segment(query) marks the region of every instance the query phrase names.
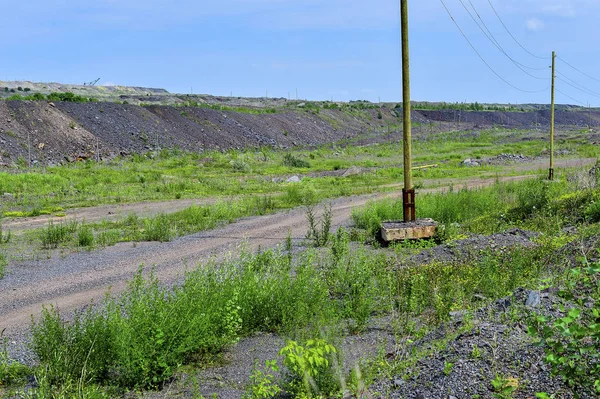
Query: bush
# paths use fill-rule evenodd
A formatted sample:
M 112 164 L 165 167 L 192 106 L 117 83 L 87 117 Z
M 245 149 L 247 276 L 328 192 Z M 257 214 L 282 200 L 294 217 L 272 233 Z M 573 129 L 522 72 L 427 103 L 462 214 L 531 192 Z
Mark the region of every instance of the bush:
M 586 208 L 584 213 L 585 215 L 586 220 L 591 223 L 595 223 L 600 222 L 600 201 L 596 201 L 589 204 Z
M 0 244 L 2 244 L 9 243 L 12 237 L 12 235 L 10 231 L 9 231 L 5 233 L 3 229 L 1 223 L 0 226 Z
M 230 165 L 231 165 L 233 170 L 239 172 L 250 172 L 251 170 L 249 164 L 241 160 L 235 159 L 237 160 L 234 160 L 230 161 Z
M 321 247 L 326 246 L 329 241 L 332 222 L 332 215 L 331 204 L 325 206 L 321 219 L 318 221 L 312 206 L 307 206 L 306 216 L 309 227 L 306 238 L 312 241 L 315 247 Z
M 283 165 L 285 166 L 297 168 L 308 168 L 310 167 L 310 163 L 308 161 L 302 160 L 293 156 L 292 154 L 288 153 L 286 153 L 283 158 Z
M 71 240 L 73 236 L 77 229 L 77 225 L 75 222 L 71 223 L 62 223 L 55 225 L 51 220 L 46 227 L 41 232 L 41 238 L 42 246 L 47 249 L 57 248 L 59 244 L 67 242 Z
M 321 339 L 310 339 L 303 346 L 292 340 L 288 341 L 285 347 L 280 350 L 279 354 L 284 356 L 284 364 L 291 373 L 291 382 L 288 390 L 292 391 L 296 397 L 302 397 L 302 394 L 312 397 L 312 394 L 323 394 L 327 396 L 334 393 L 339 390 L 339 384 L 334 376 L 332 369 L 332 359 L 335 355 L 337 351 L 334 346 Z
M 180 365 L 204 355 L 217 353 L 238 340 L 240 336 L 258 331 L 292 332 L 301 327 L 310 326 L 318 330 L 327 321 L 331 321 L 333 308 L 326 285 L 308 257 L 300 261 L 293 276 L 290 272 L 290 260 L 286 255 L 268 251 L 252 256 L 243 254 L 238 264 L 215 267 L 204 267 L 188 274 L 181 285 L 169 288 L 160 286 L 155 276 L 144 278 L 141 269 L 122 296 L 105 299 L 101 306 L 78 313 L 72 322 L 65 321 L 55 308 L 44 309 L 42 316 L 32 327 L 32 347 L 50 384 L 62 386 L 81 380 L 89 384 L 108 384 L 131 388 L 157 388 L 170 378 Z
M 78 235 L 77 239 L 78 241 L 78 245 L 82 247 L 89 247 L 93 245 L 94 239 L 94 235 L 92 229 L 88 226 L 86 225 L 82 225 L 79 229 L 78 231 Z
M 583 397 L 596 397 L 600 396 L 600 271 L 600 263 L 584 267 L 572 269 L 570 274 L 571 278 L 565 290 L 561 291 L 561 296 L 575 306 L 568 309 L 562 308 L 564 316 L 552 321 L 546 317 L 538 315 L 529 326 L 530 334 L 540 339 L 540 343 L 545 347 L 545 361 L 550 364 L 553 375 L 560 375 L 573 390 L 576 398 Z
M 174 235 L 173 227 L 172 229 L 171 225 L 171 221 L 169 217 L 165 214 L 161 214 L 154 218 L 144 220 L 144 226 L 143 239 L 146 241 L 153 241 L 166 242 L 171 241 Z

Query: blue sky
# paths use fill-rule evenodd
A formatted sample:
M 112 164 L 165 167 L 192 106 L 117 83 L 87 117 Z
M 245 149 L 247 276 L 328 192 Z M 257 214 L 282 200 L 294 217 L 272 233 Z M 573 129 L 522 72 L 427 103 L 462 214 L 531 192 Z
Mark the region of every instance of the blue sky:
M 3 12 L 3 34 L 0 42 L 3 54 L 0 80 L 54 81 L 80 84 L 101 77 L 100 83 L 160 87 L 173 92 L 247 96 L 295 97 L 297 88 L 300 98 L 343 101 L 360 99 L 390 101 L 401 101 L 401 69 L 398 0 L 221 0 L 217 1 L 195 0 L 53 0 L 0 0 Z M 544 92 L 535 94 L 522 92 L 509 86 L 488 69 L 464 40 L 439 0 L 409 0 L 410 15 L 412 94 L 413 100 L 521 103 L 549 103 L 550 53 L 555 49 L 561 58 L 598 80 L 582 75 L 559 60 L 557 66 L 561 79 L 557 81 L 557 102 L 600 105 L 600 24 L 596 21 L 600 11 L 600 0 L 490 0 L 514 36 L 531 52 L 548 58 L 538 59 L 523 51 L 504 30 L 487 0 L 470 0 L 501 47 L 534 78 L 521 71 L 483 35 L 458 0 L 444 0 L 458 23 L 487 62 L 510 84 L 524 90 Z M 580 84 L 587 93 L 566 85 L 565 81 Z M 468 0 L 462 0 L 480 23 Z

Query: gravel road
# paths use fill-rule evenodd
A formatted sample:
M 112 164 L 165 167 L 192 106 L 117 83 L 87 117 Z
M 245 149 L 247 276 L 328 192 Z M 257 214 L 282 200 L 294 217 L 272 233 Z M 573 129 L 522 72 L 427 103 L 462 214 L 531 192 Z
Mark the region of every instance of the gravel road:
M 11 353 L 20 353 L 32 316 L 39 315 L 43 305 L 53 304 L 66 313 L 81 308 L 103 297 L 109 288 L 114 292 L 120 292 L 140 266 L 153 267 L 159 280 L 166 283 L 174 283 L 187 270 L 212 259 L 220 260 L 238 253 L 242 244 L 249 250 L 270 247 L 283 242 L 288 233 L 296 240 L 303 240 L 307 229 L 305 209 L 297 208 L 289 211 L 271 215 L 247 218 L 213 230 L 178 238 L 168 243 L 147 242 L 139 243 L 124 243 L 96 251 L 67 254 L 41 260 L 18 262 L 10 265 L 9 271 L 0 284 L 0 330 L 6 328 L 5 335 L 9 340 Z M 332 224 L 333 228 L 350 225 L 351 208 L 363 205 L 369 200 L 387 197 L 399 197 L 399 193 L 389 193 L 340 198 L 332 201 Z M 152 209 L 165 205 L 173 206 L 173 201 L 165 203 L 156 203 L 149 208 L 147 204 L 118 205 L 123 209 Z M 494 184 L 497 179 L 474 179 L 464 185 L 473 188 Z M 87 208 L 86 220 L 91 220 L 90 214 L 107 212 L 107 207 Z M 499 181 L 512 181 L 535 177 L 531 175 L 500 178 Z M 443 191 L 446 187 L 419 191 Z M 177 201 L 181 206 L 190 204 L 184 201 Z

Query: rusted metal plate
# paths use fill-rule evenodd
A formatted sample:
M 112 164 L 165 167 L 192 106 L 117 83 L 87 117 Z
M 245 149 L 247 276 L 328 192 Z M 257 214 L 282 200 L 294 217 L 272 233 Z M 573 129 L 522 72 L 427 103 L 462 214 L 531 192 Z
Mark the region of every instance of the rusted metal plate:
M 411 222 L 402 222 L 390 221 L 382 223 L 382 239 L 387 242 L 402 240 L 431 238 L 436 234 L 437 224 L 433 219 L 419 219 Z

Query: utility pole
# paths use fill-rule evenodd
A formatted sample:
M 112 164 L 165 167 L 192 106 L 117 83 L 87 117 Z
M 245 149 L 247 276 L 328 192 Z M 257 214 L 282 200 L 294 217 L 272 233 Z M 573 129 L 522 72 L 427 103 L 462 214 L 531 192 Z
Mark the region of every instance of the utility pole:
M 554 140 L 555 118 L 555 61 L 556 55 L 554 50 L 552 53 L 552 64 L 551 103 L 551 112 L 550 135 L 550 159 L 549 176 L 549 180 L 554 180 Z
M 592 130 L 591 123 L 592 118 L 591 117 L 591 109 L 589 101 L 588 104 L 588 110 L 589 116 L 588 131 L 591 131 Z
M 404 158 L 404 177 L 403 200 L 404 222 L 410 222 L 416 220 L 415 211 L 415 192 L 412 181 L 411 142 L 411 109 L 410 86 L 410 67 L 408 12 L 408 0 L 400 0 L 401 16 L 402 63 L 403 99 L 403 136 Z

